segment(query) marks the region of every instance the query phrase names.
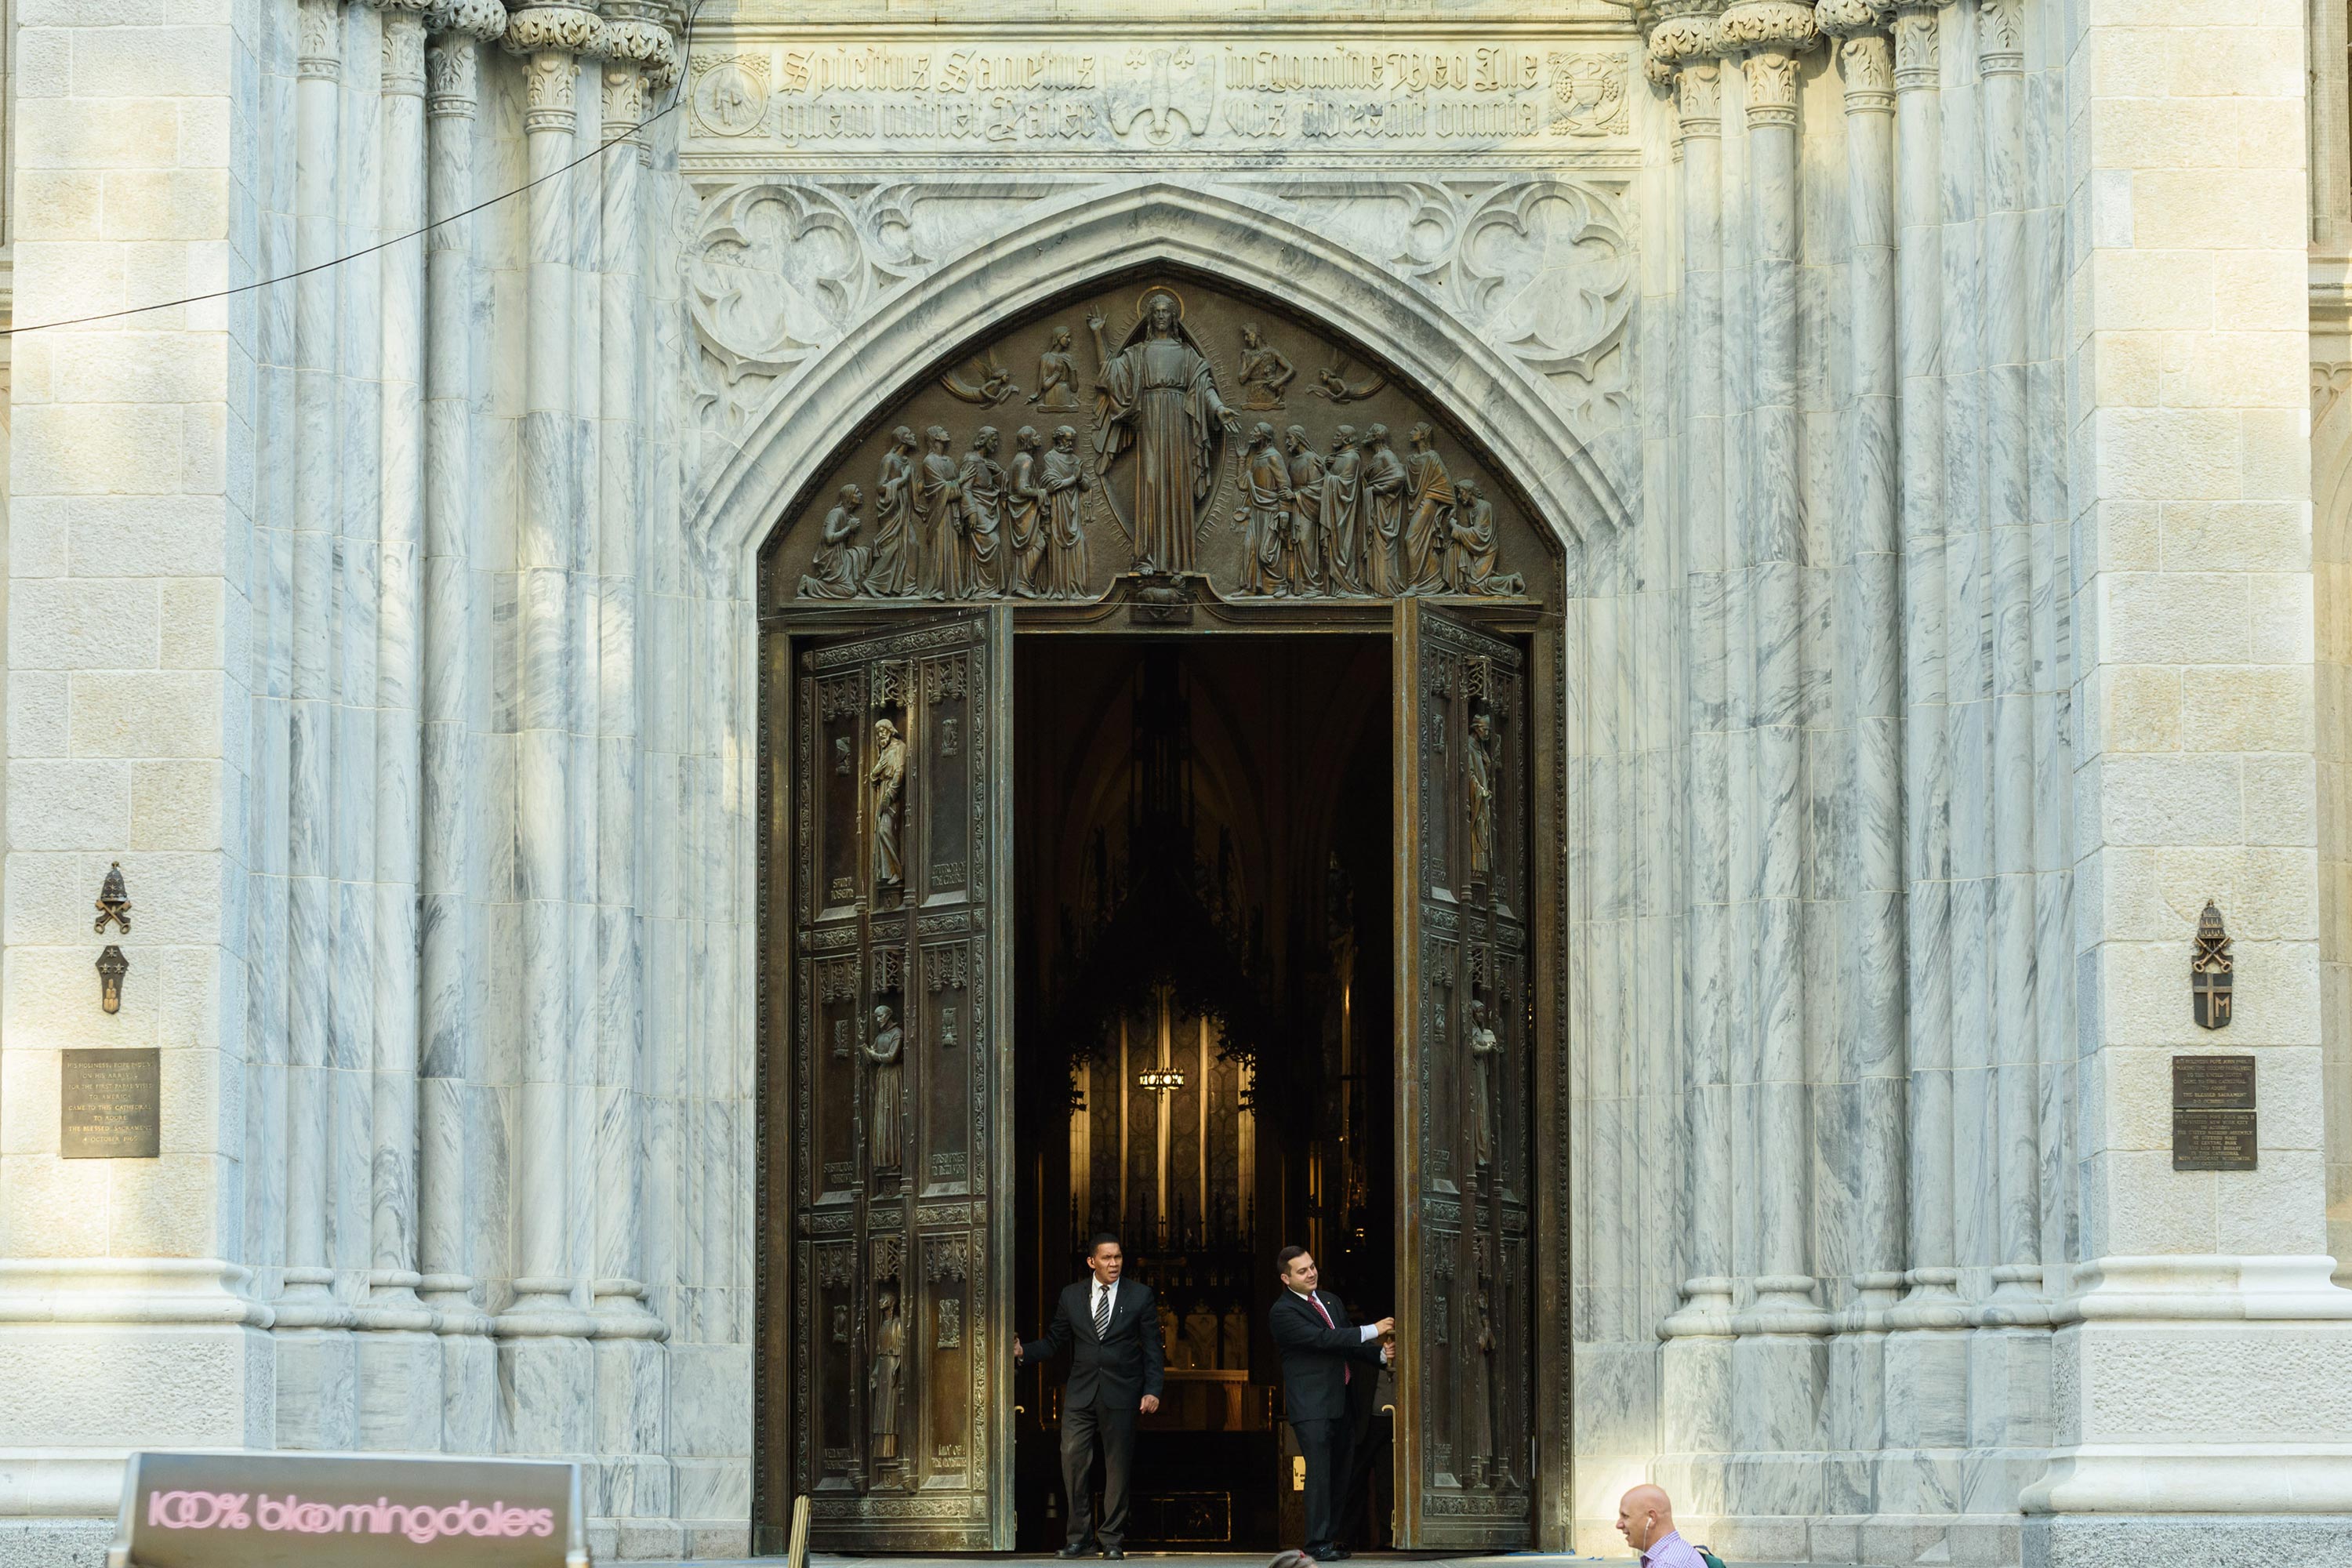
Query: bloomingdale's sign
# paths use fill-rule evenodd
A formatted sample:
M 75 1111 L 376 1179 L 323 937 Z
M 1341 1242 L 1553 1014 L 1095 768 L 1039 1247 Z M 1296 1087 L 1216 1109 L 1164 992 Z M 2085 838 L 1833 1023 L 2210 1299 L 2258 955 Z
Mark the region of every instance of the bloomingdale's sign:
M 117 1539 L 109 1553 L 109 1568 L 302 1568 L 331 1562 L 343 1568 L 588 1568 L 577 1466 L 554 1462 L 281 1454 L 142 1452 L 130 1458 Z

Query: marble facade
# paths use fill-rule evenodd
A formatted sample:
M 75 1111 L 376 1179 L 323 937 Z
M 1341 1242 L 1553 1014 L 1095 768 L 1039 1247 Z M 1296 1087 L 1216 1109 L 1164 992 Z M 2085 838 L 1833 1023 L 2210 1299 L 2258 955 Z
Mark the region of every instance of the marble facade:
M 1653 1476 L 1733 1561 L 2092 1564 L 2235 1557 L 2257 1534 L 2322 1563 L 2352 1553 L 2352 1297 L 2330 1278 L 2352 1253 L 2352 910 L 2345 900 L 2352 354 L 2342 16 L 2215 0 L 1570 4 L 986 4 L 933 27 L 877 0 L 830 5 L 129 0 L 17 8 L 14 320 L 47 323 L 300 273 L 292 282 L 17 339 L 9 386 L 5 946 L 0 1040 L 0 1563 L 95 1563 L 128 1449 L 167 1445 L 573 1455 L 590 1462 L 600 1553 L 659 1558 L 746 1550 L 752 1425 L 754 552 L 864 418 L 956 344 L 1112 276 L 1172 267 L 1292 302 L 1471 422 L 1563 552 L 1570 927 L 1567 1462 L 1547 1476 L 1555 1546 L 1612 1554 L 1616 1493 Z M 168 1113 L 159 1161 L 58 1159 L 59 1051 L 159 1045 Z M 2262 1164 L 2245 1174 L 2169 1168 L 2169 1058 L 2210 1048 L 2259 1059 Z M 119 858 L 139 911 L 121 1013 L 95 1009 L 88 900 Z M 2209 897 L 2236 937 L 2238 1016 L 2220 1037 L 2190 1022 L 2186 955 Z

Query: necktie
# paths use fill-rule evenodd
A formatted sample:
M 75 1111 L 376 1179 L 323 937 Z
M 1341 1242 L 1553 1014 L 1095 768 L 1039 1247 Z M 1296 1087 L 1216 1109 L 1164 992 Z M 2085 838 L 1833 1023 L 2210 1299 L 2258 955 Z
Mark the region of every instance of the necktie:
M 1328 1312 L 1320 1302 L 1318 1297 L 1311 1294 L 1307 1298 L 1328 1327 L 1336 1328 L 1336 1324 Z M 1352 1378 L 1352 1369 L 1343 1361 L 1343 1386 L 1350 1383 Z
M 1097 1285 L 1097 1300 L 1094 1316 L 1094 1323 L 1097 1339 L 1102 1339 L 1107 1331 L 1110 1319 L 1111 1297 L 1108 1287 Z

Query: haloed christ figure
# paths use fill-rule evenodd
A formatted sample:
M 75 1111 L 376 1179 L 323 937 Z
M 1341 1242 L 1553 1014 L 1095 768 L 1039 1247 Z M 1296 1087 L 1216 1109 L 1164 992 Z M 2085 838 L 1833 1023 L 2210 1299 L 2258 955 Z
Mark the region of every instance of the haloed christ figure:
M 1213 444 L 1217 429 L 1235 430 L 1239 418 L 1222 403 L 1209 364 L 1180 331 L 1181 306 L 1174 293 L 1157 288 L 1143 296 L 1141 336 L 1113 353 L 1104 339 L 1105 320 L 1098 312 L 1088 315 L 1099 365 L 1097 386 L 1100 408 L 1097 439 L 1097 470 L 1108 476 L 1114 459 L 1133 449 L 1130 522 L 1136 569 L 1147 572 L 1195 571 L 1195 519 L 1214 481 Z

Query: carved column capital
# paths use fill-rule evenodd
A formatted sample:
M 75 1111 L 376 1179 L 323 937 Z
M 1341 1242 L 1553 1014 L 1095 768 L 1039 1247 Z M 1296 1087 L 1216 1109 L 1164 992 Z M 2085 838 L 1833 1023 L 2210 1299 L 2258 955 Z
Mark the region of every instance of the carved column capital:
M 334 81 L 341 76 L 341 16 L 339 0 L 300 0 L 299 10 L 299 34 L 298 77 Z
M 1939 8 L 1936 4 L 1898 4 L 1893 18 L 1892 32 L 1895 60 L 1895 83 L 1897 92 L 1934 89 L 1938 85 L 1940 68 Z
M 640 128 L 645 116 L 646 74 L 635 61 L 617 56 L 607 56 L 603 68 L 603 140 L 607 142 L 625 142 L 643 149 L 644 140 Z
M 433 36 L 425 56 L 427 116 L 470 118 L 477 110 L 478 44 L 500 37 L 507 24 L 507 12 L 499 0 L 449 0 L 435 8 L 427 23 Z
M 1980 75 L 2018 74 L 2023 69 L 2021 0 L 1979 0 L 1978 10 L 1979 45 L 1979 67 Z
M 1834 52 L 1845 90 L 1845 107 L 1848 113 L 1893 111 L 1892 47 L 1887 16 L 1873 0 L 1818 0 L 1815 16 L 1822 33 L 1835 38 Z
M 1646 51 L 1645 74 L 1653 83 L 1661 88 L 1672 88 L 1677 68 L 1691 61 L 1712 61 L 1721 55 L 1724 47 L 1715 24 L 1717 0 L 1666 0 L 1664 4 L 1645 9 L 1642 16 Z
M 567 5 L 536 5 L 510 12 L 501 37 L 504 48 L 525 58 L 526 100 L 524 120 L 525 133 L 572 131 L 576 123 L 574 107 L 579 56 L 593 52 L 604 27 L 601 19 L 592 11 Z
M 1819 41 L 1820 26 L 1812 6 L 1791 0 L 1743 0 L 1725 11 L 1717 25 L 1727 44 L 1741 52 L 1747 88 L 1747 121 L 1750 127 L 1795 127 L 1798 116 L 1798 86 L 1797 58 Z
M 642 67 L 647 82 L 657 90 L 668 87 L 678 79 L 679 60 L 672 8 L 655 0 L 607 0 L 603 8 L 605 19 L 604 51 L 608 58 L 625 59 Z
M 425 88 L 425 43 L 428 23 L 427 0 L 377 0 L 384 20 L 382 31 L 382 81 L 383 93 L 412 97 L 423 96 Z

